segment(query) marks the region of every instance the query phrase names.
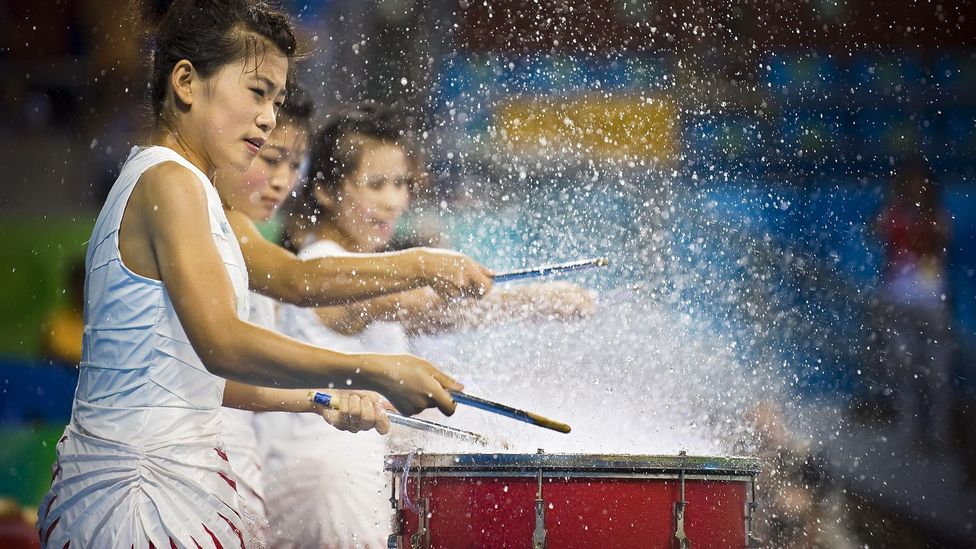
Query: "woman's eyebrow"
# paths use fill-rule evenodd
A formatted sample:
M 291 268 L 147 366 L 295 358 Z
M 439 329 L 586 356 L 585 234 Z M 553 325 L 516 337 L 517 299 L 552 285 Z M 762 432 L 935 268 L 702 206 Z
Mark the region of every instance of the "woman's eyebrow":
M 255 78 L 267 87 L 269 91 L 272 90 L 278 90 L 277 96 L 285 96 L 285 91 L 284 87 L 279 88 L 277 84 L 272 80 L 266 76 L 262 75 L 256 75 Z

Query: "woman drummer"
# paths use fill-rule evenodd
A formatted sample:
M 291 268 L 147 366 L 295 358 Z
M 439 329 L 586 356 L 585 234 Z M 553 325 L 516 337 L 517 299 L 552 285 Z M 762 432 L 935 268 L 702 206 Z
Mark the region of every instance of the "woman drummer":
M 245 321 L 248 310 L 248 269 L 209 176 L 220 170 L 246 170 L 276 125 L 276 112 L 283 99 L 289 64 L 297 46 L 288 17 L 259 3 L 242 0 L 155 2 L 158 25 L 153 37 L 152 103 L 156 125 L 147 146 L 133 148 L 97 219 L 86 258 L 85 336 L 72 417 L 59 443 L 51 490 L 39 509 L 39 525 L 45 547 L 151 547 L 244 546 L 249 542 L 234 479 L 220 441 L 220 408 L 225 399 L 225 380 L 274 388 L 250 393 L 251 408 L 311 412 L 311 405 L 288 389 L 335 386 L 370 389 L 383 393 L 402 412 L 410 415 L 433 405 L 450 414 L 454 406 L 446 390 L 460 385 L 425 361 L 409 355 L 344 354 L 302 344 Z M 430 284 L 446 294 L 485 291 L 485 274 L 468 260 L 423 253 L 412 256 L 388 256 L 364 276 L 337 277 L 334 284 L 324 276 L 284 283 L 255 281 L 255 286 L 268 292 L 310 285 L 313 302 L 331 290 L 332 301 Z M 369 406 L 360 422 L 384 424 Z

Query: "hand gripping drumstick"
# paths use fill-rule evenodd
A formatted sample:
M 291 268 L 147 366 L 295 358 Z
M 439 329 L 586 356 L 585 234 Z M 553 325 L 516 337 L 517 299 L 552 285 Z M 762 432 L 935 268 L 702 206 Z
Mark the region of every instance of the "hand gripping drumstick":
M 597 267 L 607 266 L 609 262 L 607 258 L 599 258 L 587 259 L 565 263 L 510 271 L 495 274 L 493 278 L 494 282 L 498 283 L 524 279 L 542 277 L 550 275 L 576 271 Z
M 484 437 L 476 433 L 446 426 L 441 424 L 420 419 L 408 417 L 394 412 L 386 412 L 391 423 L 446 436 L 470 440 L 482 445 L 487 446 L 489 442 Z M 330 408 L 331 396 L 325 393 L 314 391 L 310 391 L 309 396 L 314 403 Z
M 564 433 L 570 433 L 571 427 L 567 424 L 556 421 L 534 413 L 510 407 L 506 405 L 469 395 L 459 391 L 448 391 L 456 403 L 467 405 L 514 419 L 559 432 Z

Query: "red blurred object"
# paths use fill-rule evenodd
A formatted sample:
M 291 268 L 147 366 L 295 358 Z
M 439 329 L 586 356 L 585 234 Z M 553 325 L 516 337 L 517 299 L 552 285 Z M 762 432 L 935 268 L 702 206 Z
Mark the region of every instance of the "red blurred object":
M 393 472 L 396 489 L 396 513 L 393 520 L 395 546 L 438 548 L 483 547 L 535 548 L 632 547 L 656 548 L 691 547 L 697 549 L 759 546 L 750 536 L 754 480 L 759 468 L 755 459 L 722 457 L 546 454 L 420 454 L 412 456 L 397 455 L 388 458 L 387 469 Z
M 34 527 L 29 524 L 22 514 L 18 513 L 9 513 L 0 515 L 0 547 L 7 549 L 41 549 L 41 539 Z

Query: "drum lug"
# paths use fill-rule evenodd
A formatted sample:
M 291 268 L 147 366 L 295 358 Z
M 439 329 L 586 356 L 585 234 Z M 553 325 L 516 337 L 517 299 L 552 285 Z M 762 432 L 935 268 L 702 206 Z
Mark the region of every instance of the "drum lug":
M 763 547 L 762 541 L 753 533 L 755 516 L 754 516 L 755 510 L 760 506 L 756 499 L 755 482 L 754 478 L 750 484 L 750 501 L 747 502 L 746 517 L 747 524 L 746 535 L 746 549 L 754 549 Z
M 690 541 L 685 532 L 685 513 L 687 502 L 685 499 L 685 474 L 682 469 L 679 473 L 680 493 L 680 500 L 674 503 L 675 528 L 674 537 L 674 547 L 677 549 L 691 549 Z
M 397 483 L 394 476 L 394 482 L 391 483 L 392 485 L 390 501 L 393 512 L 391 519 L 391 533 L 388 537 L 387 545 L 388 549 L 396 549 L 399 545 L 399 539 L 402 534 L 403 528 L 404 512 L 400 506 L 396 490 Z
M 418 517 L 418 529 L 410 538 L 410 545 L 411 549 L 428 549 L 430 545 L 429 514 L 429 498 L 418 498 L 418 506 L 419 510 Z
M 540 465 L 538 473 L 538 482 L 537 493 L 535 501 L 535 528 L 533 534 L 533 549 L 546 549 L 547 545 L 547 532 L 545 528 L 545 503 L 543 498 L 542 489 L 543 471 Z M 542 456 L 543 452 L 541 449 L 537 452 Z

